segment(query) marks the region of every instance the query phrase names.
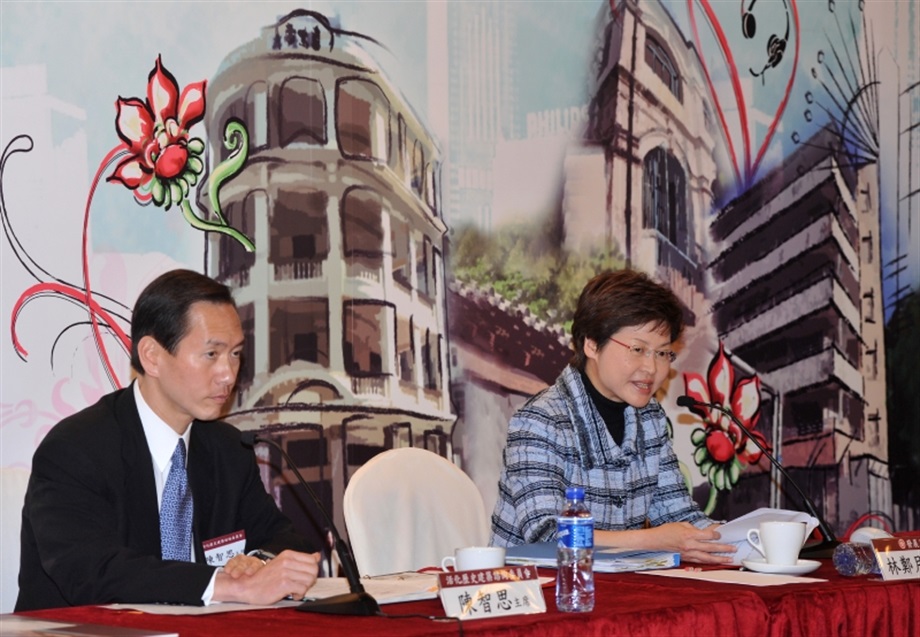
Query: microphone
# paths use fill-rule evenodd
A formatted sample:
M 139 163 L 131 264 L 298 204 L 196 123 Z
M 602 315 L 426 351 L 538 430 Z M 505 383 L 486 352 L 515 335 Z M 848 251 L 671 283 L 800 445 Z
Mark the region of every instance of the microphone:
M 682 407 L 705 407 L 719 411 L 729 417 L 739 428 L 757 447 L 793 488 L 800 497 L 808 513 L 818 520 L 818 527 L 823 537 L 820 542 L 804 546 L 799 555 L 815 557 L 831 557 L 833 550 L 839 543 L 828 524 L 818 512 L 814 503 L 805 493 L 779 462 L 758 440 L 733 412 L 718 404 L 702 402 L 686 395 L 677 397 L 676 404 Z
M 333 535 L 334 543 L 339 555 L 345 575 L 349 585 L 350 593 L 314 600 L 305 601 L 296 608 L 300 611 L 339 615 L 366 616 L 377 615 L 381 613 L 379 606 L 375 599 L 366 592 L 360 580 L 357 566 L 347 542 L 343 540 L 326 509 L 313 490 L 305 480 L 284 448 L 274 440 L 262 437 L 252 430 L 241 432 L 241 440 L 244 445 L 250 447 L 260 443 L 267 443 L 278 449 L 296 476 L 300 484 L 311 497 L 316 507 L 320 512 L 327 527 Z

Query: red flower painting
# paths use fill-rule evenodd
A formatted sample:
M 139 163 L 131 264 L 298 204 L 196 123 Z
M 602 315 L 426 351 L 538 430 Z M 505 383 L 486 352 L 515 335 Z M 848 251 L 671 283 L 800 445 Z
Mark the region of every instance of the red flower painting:
M 173 76 L 162 64 L 159 55 L 149 76 L 146 101 L 136 97 L 117 99 L 116 132 L 127 146 L 128 156 L 117 165 L 107 181 L 121 183 L 134 192 L 139 201 L 145 202 L 152 198 L 154 204 L 167 208 L 187 197 L 191 187 L 196 184 L 205 166 L 201 158 L 205 146 L 201 139 L 190 137 L 189 130 L 204 117 L 206 80 L 186 85 L 180 96 L 178 84 Z
M 205 142 L 190 136 L 190 129 L 204 118 L 206 99 L 206 81 L 190 83 L 180 92 L 176 79 L 162 64 L 160 55 L 148 77 L 146 98 L 117 98 L 115 129 L 121 141 L 102 158 L 91 184 L 84 209 L 82 256 L 83 286 L 77 286 L 57 279 L 40 281 L 23 292 L 14 307 L 10 329 L 16 354 L 25 360 L 29 353 L 17 336 L 17 317 L 32 300 L 48 294 L 86 306 L 96 349 L 102 358 L 107 374 L 114 388 L 121 386 L 103 338 L 105 330 L 114 334 L 126 352 L 131 350 L 131 339 L 120 323 L 124 321 L 118 312 L 95 299 L 90 279 L 88 228 L 94 194 L 105 172 L 114 164 L 115 168 L 106 180 L 127 187 L 140 204 L 152 203 L 167 210 L 175 204 L 185 219 L 195 229 L 223 234 L 233 239 L 251 253 L 255 248 L 253 241 L 230 224 L 221 211 L 220 188 L 244 169 L 248 155 L 248 134 L 244 122 L 232 117 L 224 126 L 223 145 L 230 151 L 228 157 L 211 171 L 207 191 L 210 210 L 199 205 L 200 215 L 192 208 L 190 201 L 195 199 L 191 190 L 202 178 L 205 167 L 203 157 Z M 10 241 L 15 253 L 19 242 Z
M 105 161 L 116 157 L 120 160 L 106 181 L 120 184 L 132 191 L 137 201 L 143 204 L 150 202 L 167 210 L 176 205 L 188 223 L 196 229 L 224 234 L 236 240 L 249 252 L 256 247 L 246 235 L 232 227 L 221 211 L 219 192 L 223 184 L 237 174 L 244 167 L 248 154 L 248 134 L 243 122 L 233 119 L 226 123 L 223 143 L 231 152 L 227 160 L 213 169 L 208 192 L 212 215 L 203 209 L 197 214 L 189 201 L 195 199 L 190 190 L 201 180 L 205 167 L 203 156 L 206 145 L 202 139 L 190 136 L 190 129 L 204 118 L 206 103 L 206 80 L 190 83 L 180 93 L 179 85 L 158 56 L 148 78 L 146 99 L 119 97 L 116 101 L 116 131 L 121 143 Z
M 759 461 L 762 453 L 753 441 L 723 412 L 700 405 L 690 408 L 703 419 L 703 427 L 695 429 L 690 436 L 695 447 L 694 460 L 701 472 L 716 490 L 729 490 L 736 484 L 741 473 L 746 467 Z M 736 381 L 734 367 L 720 342 L 719 351 L 710 364 L 706 377 L 693 373 L 684 373 L 686 394 L 703 403 L 717 404 L 729 411 L 743 424 L 762 445 L 767 446 L 762 434 L 754 430 L 757 426 L 760 413 L 760 378 L 755 375 Z

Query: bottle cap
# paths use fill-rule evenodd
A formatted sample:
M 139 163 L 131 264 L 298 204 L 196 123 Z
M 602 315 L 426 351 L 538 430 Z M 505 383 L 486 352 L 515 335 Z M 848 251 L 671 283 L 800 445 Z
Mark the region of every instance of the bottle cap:
M 584 487 L 568 487 L 565 491 L 565 496 L 567 500 L 584 500 Z

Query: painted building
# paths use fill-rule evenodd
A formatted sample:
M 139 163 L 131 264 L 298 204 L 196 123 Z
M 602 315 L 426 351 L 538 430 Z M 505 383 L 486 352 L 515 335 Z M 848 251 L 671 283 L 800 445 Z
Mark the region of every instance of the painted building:
M 714 205 L 719 153 L 708 92 L 698 54 L 659 2 L 637 3 L 628 0 L 619 4 L 613 13 L 606 4 L 601 11 L 596 39 L 585 146 L 568 159 L 563 209 L 567 247 L 574 249 L 618 246 L 632 266 L 652 274 L 670 286 L 687 307 L 690 326 L 703 311 L 703 262 L 707 239 L 706 220 Z
M 569 337 L 561 326 L 549 324 L 537 318 L 524 306 L 510 302 L 493 291 L 454 281 L 449 284 L 448 303 L 452 319 L 450 327 L 450 355 L 453 402 L 458 418 L 453 434 L 454 445 L 462 459 L 462 467 L 480 489 L 487 513 L 491 513 L 498 496 L 498 481 L 509 420 L 527 399 L 553 383 L 572 356 Z
M 258 249 L 250 254 L 229 237 L 215 238 L 209 260 L 213 276 L 233 287 L 247 337 L 235 411 L 228 420 L 243 429 L 261 428 L 278 439 L 329 507 L 341 501 L 350 473 L 382 450 L 402 446 L 422 446 L 451 458 L 450 428 L 454 420 L 449 401 L 444 274 L 444 245 L 447 228 L 441 216 L 440 149 L 421 120 L 367 51 L 378 45 L 370 38 L 338 29 L 319 13 L 298 9 L 261 30 L 259 37 L 229 53 L 210 84 L 206 122 L 210 140 L 222 140 L 225 123 L 233 117 L 244 122 L 249 132 L 249 157 L 243 170 L 220 193 L 229 223 L 253 238 Z M 312 520 L 291 511 L 293 475 L 287 470 L 274 480 L 275 497 L 289 516 Z M 210 148 L 214 161 L 228 157 L 227 148 Z M 260 448 L 260 453 L 280 468 L 280 459 Z
M 884 328 L 881 285 L 877 164 L 852 166 L 845 155 L 832 150 L 835 136 L 825 129 L 788 157 L 784 167 L 777 168 L 721 210 L 710 228 L 718 247 L 711 262 L 713 318 L 720 339 L 738 357 L 749 363 L 772 390 L 780 423 L 778 435 L 771 441 L 776 455 L 824 513 L 830 525 L 843 530 L 866 510 L 891 514 L 885 391 Z M 794 495 L 783 505 L 797 509 L 800 504 Z

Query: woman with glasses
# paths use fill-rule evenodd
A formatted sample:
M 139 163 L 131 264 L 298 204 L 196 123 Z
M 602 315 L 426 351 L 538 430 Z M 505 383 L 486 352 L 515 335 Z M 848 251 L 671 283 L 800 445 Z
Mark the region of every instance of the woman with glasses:
M 653 396 L 667 378 L 676 355 L 672 349 L 683 329 L 682 307 L 673 292 L 642 273 L 629 269 L 597 275 L 585 286 L 579 298 L 572 327 L 573 359 L 552 385 L 529 400 L 510 420 L 496 507 L 492 516 L 492 543 L 504 546 L 554 540 L 556 516 L 563 506 L 566 486 L 584 486 L 585 502 L 595 519 L 595 544 L 647 550 L 679 552 L 682 560 L 713 563 L 729 563 L 733 546 L 717 542 L 719 535 L 714 524 L 690 498 L 668 435 L 666 415 Z

